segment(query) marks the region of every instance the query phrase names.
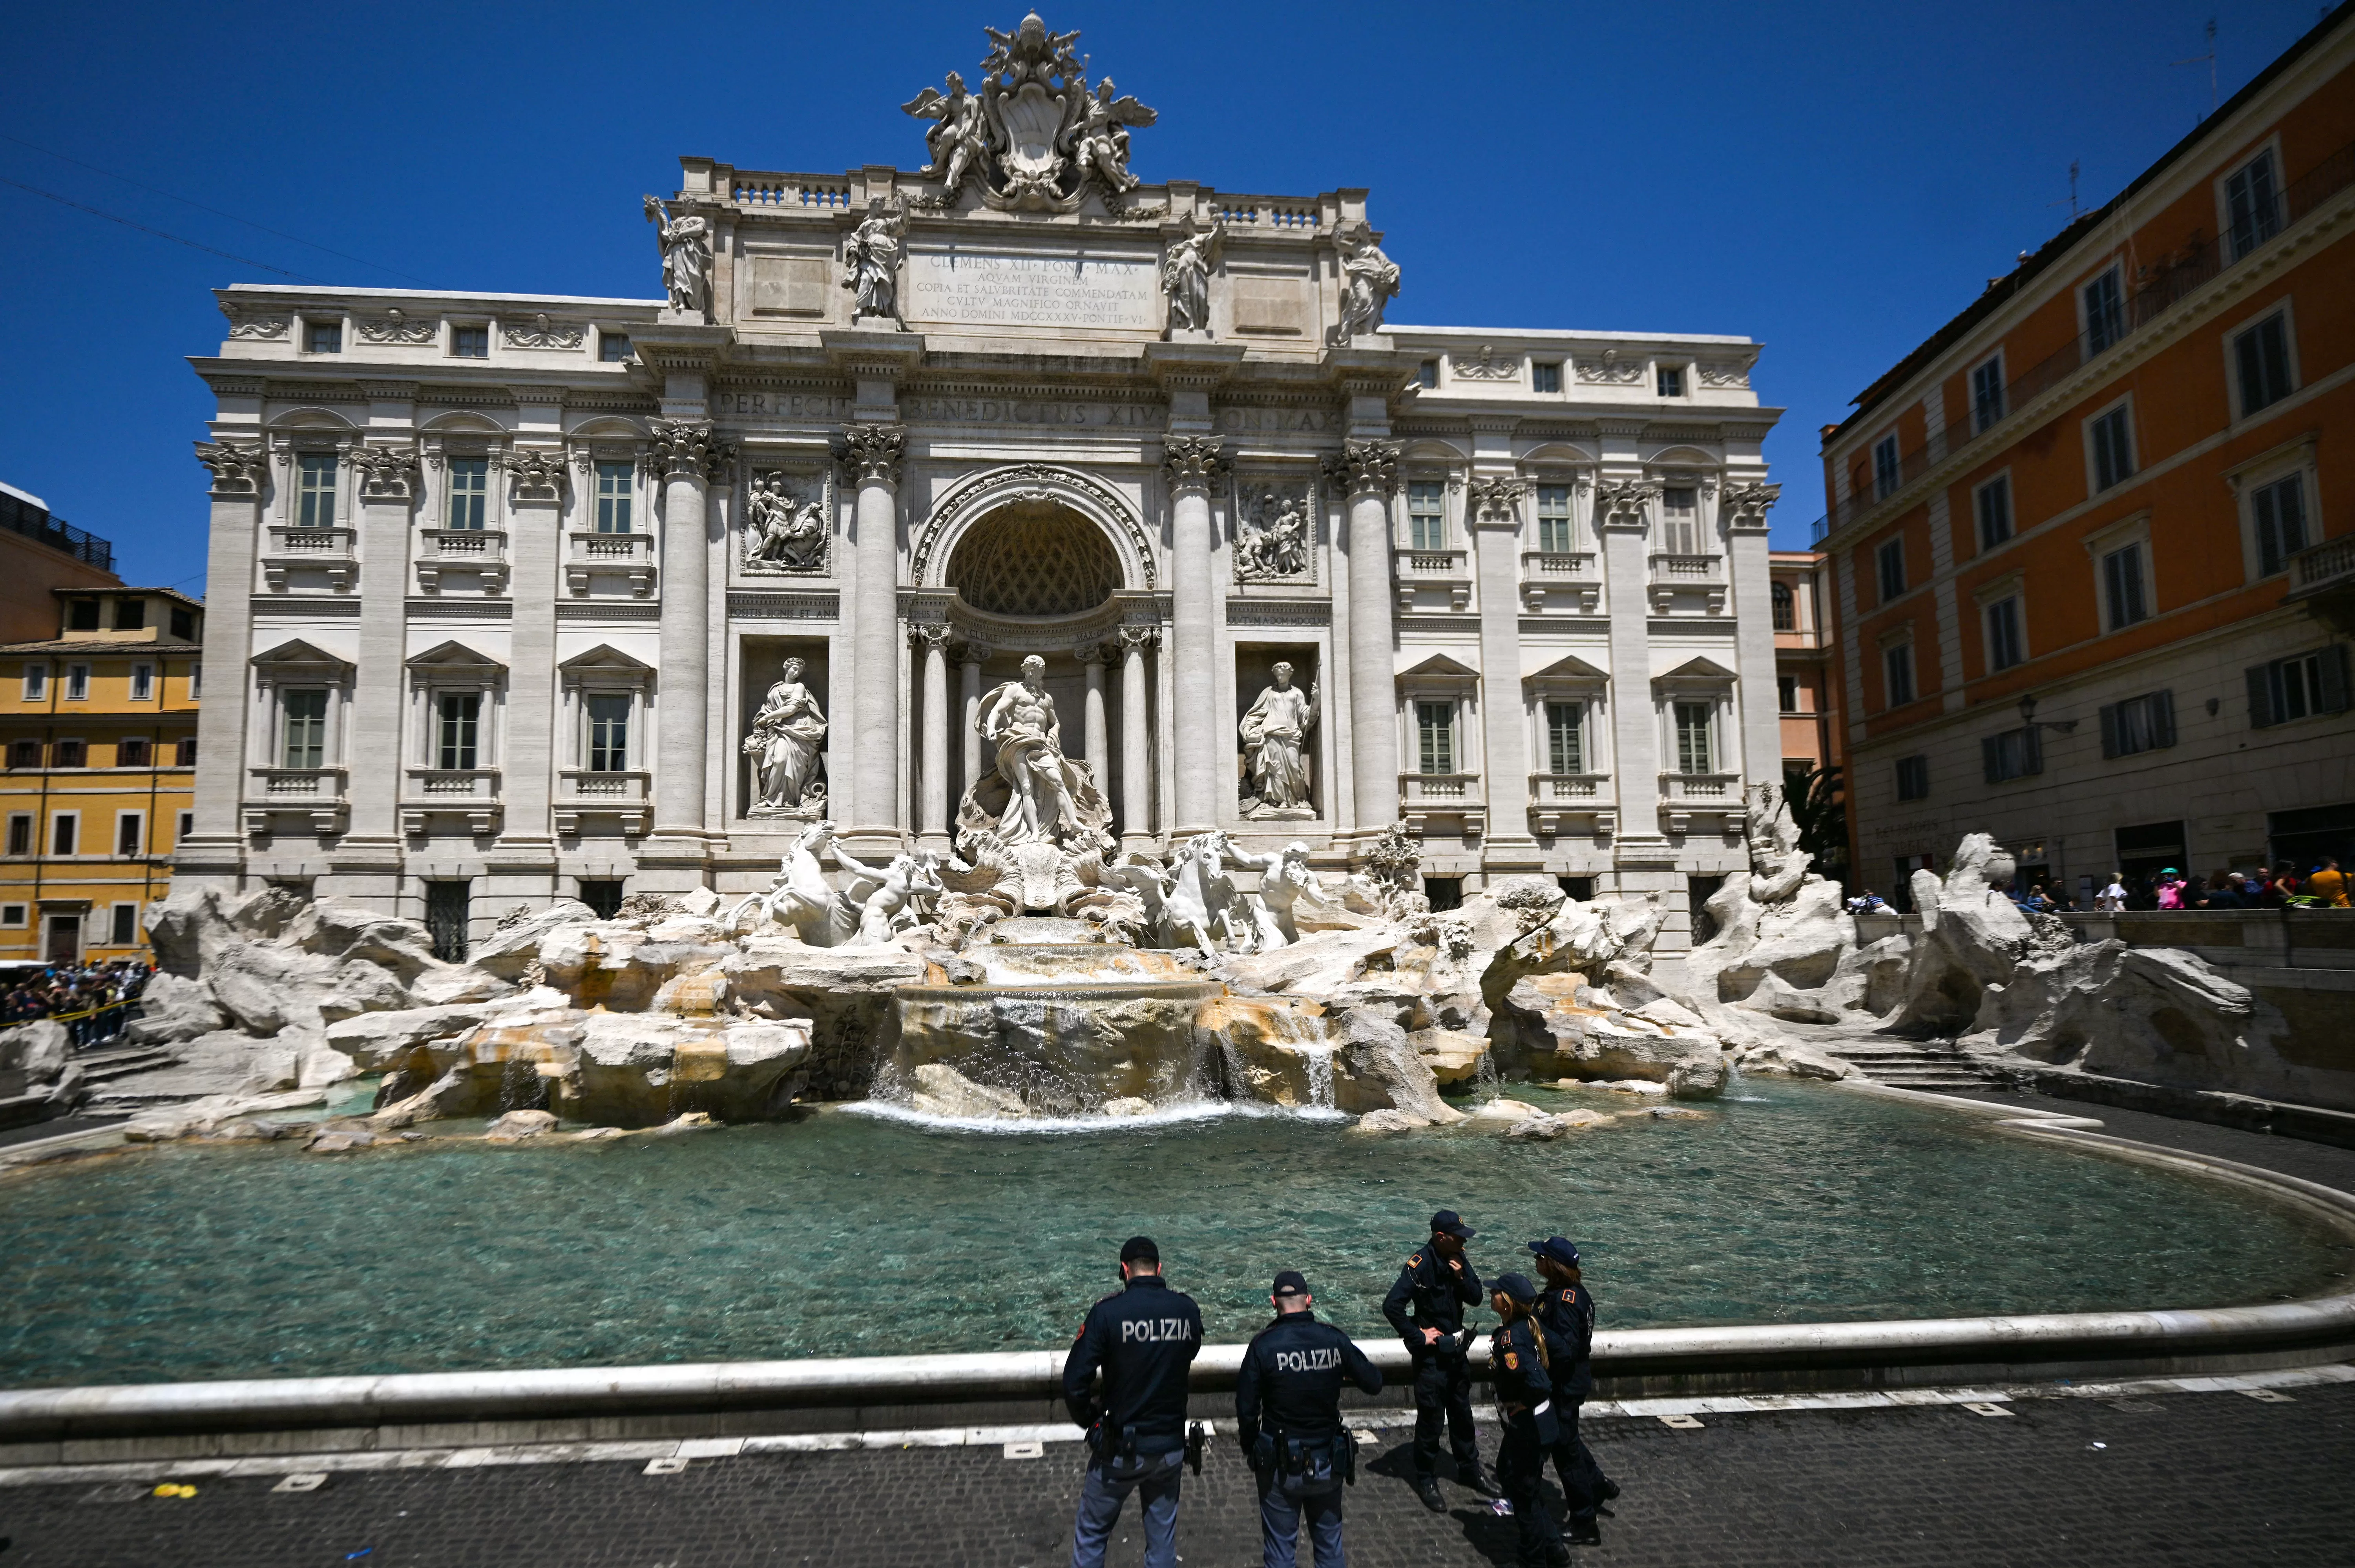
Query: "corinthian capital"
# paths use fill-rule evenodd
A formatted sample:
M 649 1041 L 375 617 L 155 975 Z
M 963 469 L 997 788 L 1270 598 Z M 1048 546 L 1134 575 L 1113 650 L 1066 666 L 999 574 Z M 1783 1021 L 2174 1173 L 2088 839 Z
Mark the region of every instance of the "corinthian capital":
M 1157 647 L 1160 635 L 1158 629 L 1152 626 L 1124 625 L 1117 629 L 1117 641 L 1123 652 L 1148 652 Z
M 1662 485 L 1642 480 L 1607 480 L 1597 483 L 1595 511 L 1605 527 L 1641 529 L 1647 524 L 1649 506 L 1661 495 Z
M 239 446 L 229 443 L 197 442 L 195 449 L 197 460 L 212 472 L 215 493 L 257 494 L 267 455 L 260 445 Z
M 532 450 L 520 450 L 508 453 L 506 465 L 506 471 L 515 486 L 516 499 L 552 499 L 559 496 L 565 478 L 565 461 L 563 452 Z
M 1474 478 L 1469 484 L 1469 497 L 1476 518 L 1512 521 L 1518 519 L 1519 504 L 1528 488 L 1520 480 L 1502 476 Z
M 1767 525 L 1767 513 L 1779 498 L 1781 485 L 1754 481 L 1729 484 L 1724 493 L 1722 503 L 1733 527 L 1763 528 Z
M 938 650 L 944 655 L 954 637 L 954 628 L 946 624 L 918 622 L 910 624 L 907 628 L 908 641 L 911 649 L 921 653 L 930 650 Z
M 414 447 L 373 447 L 363 444 L 353 448 L 348 458 L 360 481 L 360 493 L 365 499 L 404 500 L 410 496 L 412 481 L 419 469 L 419 456 Z
M 1164 473 L 1172 490 L 1207 489 L 1227 474 L 1231 464 L 1224 445 L 1217 437 L 1181 435 L 1166 438 L 1164 444 Z
M 858 424 L 850 426 L 834 435 L 831 444 L 833 456 L 841 468 L 846 483 L 858 484 L 874 482 L 895 487 L 899 482 L 905 453 L 906 431 L 904 425 Z
M 1368 493 L 1388 495 L 1396 489 L 1400 448 L 1396 443 L 1380 441 L 1348 441 L 1341 454 L 1326 458 L 1323 464 L 1327 477 L 1349 497 Z
M 723 461 L 724 447 L 715 440 L 710 423 L 681 420 L 657 420 L 653 425 L 650 461 L 665 478 L 687 472 L 709 480 L 715 477 L 713 470 Z

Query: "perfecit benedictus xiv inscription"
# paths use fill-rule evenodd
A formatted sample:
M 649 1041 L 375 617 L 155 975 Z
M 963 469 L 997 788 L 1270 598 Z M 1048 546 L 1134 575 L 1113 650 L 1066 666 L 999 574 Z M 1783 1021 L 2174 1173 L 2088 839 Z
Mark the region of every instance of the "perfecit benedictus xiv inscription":
M 1161 301 L 1155 264 L 1152 260 L 1027 257 L 964 253 L 916 252 L 908 257 L 908 318 L 954 323 L 1158 330 Z

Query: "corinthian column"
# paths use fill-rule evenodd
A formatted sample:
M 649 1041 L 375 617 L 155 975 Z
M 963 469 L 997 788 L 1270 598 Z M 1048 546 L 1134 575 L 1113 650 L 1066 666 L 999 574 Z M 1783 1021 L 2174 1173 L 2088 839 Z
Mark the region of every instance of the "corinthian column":
M 853 653 L 850 825 L 845 832 L 855 840 L 899 842 L 901 837 L 898 788 L 899 704 L 897 490 L 905 447 L 904 426 L 879 423 L 850 425 L 834 439 L 834 452 L 847 482 L 856 485 L 854 521 Z
M 1108 732 L 1105 706 L 1105 651 L 1100 644 L 1089 643 L 1077 651 L 1083 668 L 1085 685 L 1084 706 L 1084 730 L 1085 758 L 1098 777 L 1100 787 L 1109 787 Z
M 1518 479 L 1498 475 L 1473 479 L 1469 497 L 1479 605 L 1484 785 L 1488 818 L 1482 865 L 1487 870 L 1540 868 L 1528 810 L 1528 725 L 1520 676 L 1518 551 L 1521 505 L 1527 487 Z
M 961 651 L 961 733 L 963 739 L 963 784 L 968 789 L 980 779 L 984 767 L 982 742 L 977 727 L 982 693 L 982 669 L 992 652 L 989 646 L 967 640 Z
M 948 775 L 950 747 L 946 649 L 952 634 L 947 625 L 926 624 L 910 627 L 910 644 L 920 651 L 923 658 L 920 769 L 921 809 L 917 826 L 922 848 L 943 851 L 948 847 Z
M 655 832 L 657 836 L 701 838 L 706 831 L 709 538 L 708 488 L 724 458 L 709 423 L 664 419 L 654 426 L 651 460 L 663 477 L 664 516 L 661 538 L 658 720 L 655 778 Z
M 212 586 L 207 624 L 206 688 L 213 696 L 199 708 L 197 764 L 193 800 L 194 833 L 178 841 L 176 876 L 193 882 L 192 870 L 209 877 L 234 878 L 245 844 L 239 802 L 250 791 L 260 794 L 247 770 L 257 762 L 275 764 L 280 758 L 253 753 L 249 725 L 254 715 L 250 667 L 254 565 L 261 542 L 261 514 L 268 459 L 261 443 L 198 442 L 197 455 L 211 472 L 208 583 Z
M 1146 659 L 1158 634 L 1151 627 L 1122 627 L 1118 632 L 1123 663 L 1122 690 L 1124 739 L 1120 826 L 1123 847 L 1146 853 L 1151 848 L 1149 737 L 1151 721 L 1146 693 Z
M 1171 436 L 1165 440 L 1165 473 L 1173 502 L 1173 610 L 1176 688 L 1191 700 L 1207 703 L 1215 690 L 1216 657 L 1212 608 L 1212 526 L 1209 492 L 1230 467 L 1220 442 L 1211 436 Z M 1181 722 L 1177 727 L 1174 777 L 1176 790 L 1174 836 L 1184 837 L 1217 827 L 1219 762 L 1226 734 L 1222 726 L 1206 722 Z
M 1358 832 L 1374 833 L 1399 819 L 1396 693 L 1393 656 L 1390 499 L 1396 483 L 1399 447 L 1385 441 L 1350 441 L 1338 458 L 1327 460 L 1327 473 L 1347 497 L 1348 511 L 1348 694 L 1351 720 L 1354 810 Z

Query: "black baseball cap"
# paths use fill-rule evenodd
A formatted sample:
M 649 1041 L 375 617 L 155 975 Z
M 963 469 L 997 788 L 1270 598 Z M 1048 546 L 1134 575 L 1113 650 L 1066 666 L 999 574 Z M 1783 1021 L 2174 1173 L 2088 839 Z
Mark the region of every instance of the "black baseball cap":
M 1476 1232 L 1465 1225 L 1455 1211 L 1442 1210 L 1432 1216 L 1431 1228 L 1434 1234 L 1447 1234 L 1465 1240 L 1475 1239 Z
M 1160 1260 L 1156 1244 L 1149 1237 L 1138 1234 L 1124 1242 L 1120 1251 L 1119 1261 L 1124 1264 L 1144 1261 L 1157 1265 Z
M 1309 1295 L 1308 1287 L 1303 1275 L 1297 1271 L 1288 1269 L 1278 1272 L 1274 1277 L 1271 1294 L 1275 1296 L 1296 1295 Z
M 1537 1301 L 1540 1294 L 1535 1284 L 1523 1275 L 1517 1273 L 1508 1273 L 1497 1277 L 1492 1283 L 1492 1289 L 1504 1293 L 1517 1302 L 1527 1303 Z
M 1527 1244 L 1529 1250 L 1539 1256 L 1549 1258 L 1565 1266 L 1577 1266 L 1580 1263 L 1580 1255 L 1574 1243 L 1561 1235 L 1555 1235 L 1544 1241 L 1533 1241 Z

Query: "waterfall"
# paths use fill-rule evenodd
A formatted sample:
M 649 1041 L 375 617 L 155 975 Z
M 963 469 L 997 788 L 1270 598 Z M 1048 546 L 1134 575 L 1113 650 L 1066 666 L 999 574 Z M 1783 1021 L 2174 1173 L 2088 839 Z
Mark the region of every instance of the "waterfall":
M 1334 1058 L 1337 1048 L 1331 1044 L 1304 1044 L 1297 1047 L 1305 1060 L 1312 1109 L 1331 1110 L 1335 1108 L 1334 1091 Z

